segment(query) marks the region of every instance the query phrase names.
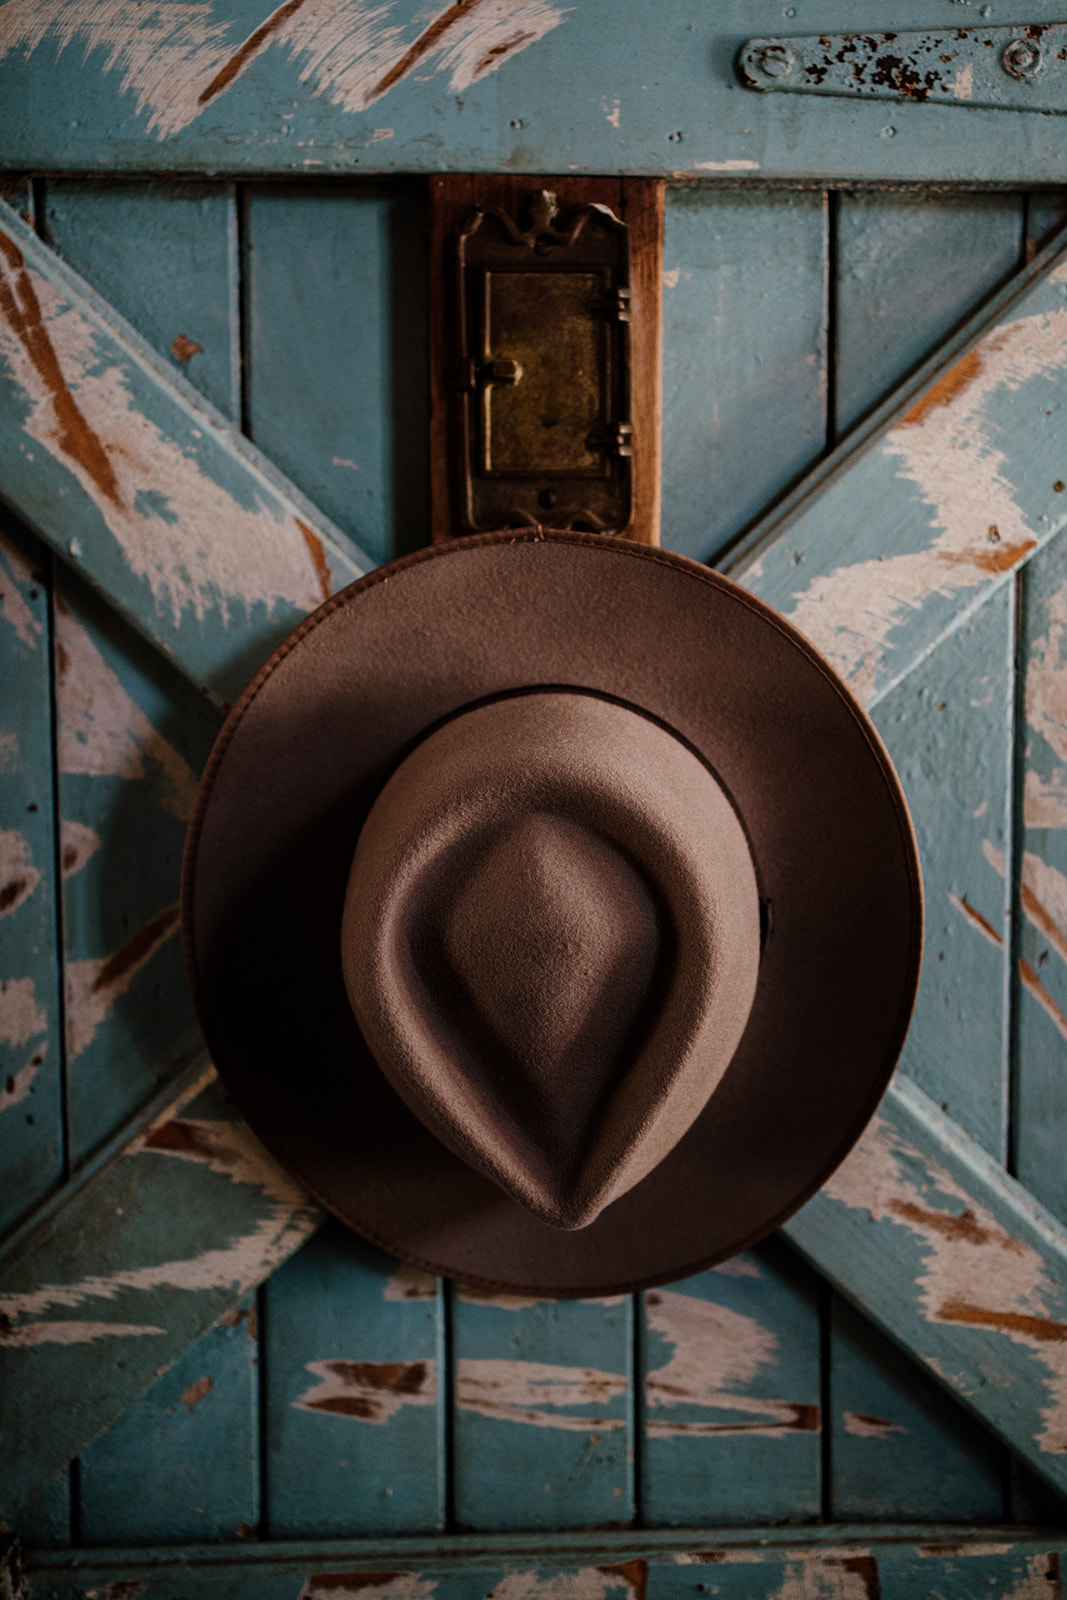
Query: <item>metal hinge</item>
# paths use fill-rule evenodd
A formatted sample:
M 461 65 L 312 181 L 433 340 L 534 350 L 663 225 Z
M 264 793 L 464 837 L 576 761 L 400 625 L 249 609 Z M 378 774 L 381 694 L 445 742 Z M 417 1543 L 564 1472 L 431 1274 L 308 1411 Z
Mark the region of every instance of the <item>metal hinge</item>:
M 1067 23 L 1036 23 L 1011 26 L 750 39 L 740 48 L 736 63 L 739 80 L 749 88 L 771 91 L 1061 113 L 1067 112 Z

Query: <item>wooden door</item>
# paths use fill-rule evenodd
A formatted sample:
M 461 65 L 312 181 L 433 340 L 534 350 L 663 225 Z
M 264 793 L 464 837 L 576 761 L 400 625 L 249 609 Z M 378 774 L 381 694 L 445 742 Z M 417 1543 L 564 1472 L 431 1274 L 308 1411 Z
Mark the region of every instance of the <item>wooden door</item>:
M 713 21 L 675 0 L 655 26 L 588 1 L 569 12 L 541 0 L 374 13 L 357 6 L 46 8 L 10 0 L 0 10 L 0 73 L 9 73 L 8 198 L 39 239 L 5 222 L 6 341 L 2 346 L 4 886 L 0 891 L 4 1048 L 0 1111 L 8 1258 L 48 1264 L 31 1293 L 17 1279 L 0 1340 L 33 1370 L 42 1451 L 72 1440 L 77 1456 L 8 1519 L 32 1551 L 33 1594 L 169 1597 L 403 1595 L 797 1595 L 1059 1595 L 1058 1537 L 1026 1524 L 1064 1524 L 1062 1457 L 1063 1256 L 1067 904 L 1060 637 L 1062 614 L 1059 268 L 1017 280 L 1060 219 L 1061 156 L 1034 113 L 761 98 L 736 87 L 729 61 L 744 36 L 844 24 L 843 5 L 786 24 L 778 7 L 738 4 Z M 808 630 L 872 704 L 916 815 L 929 907 L 922 995 L 903 1068 L 908 1081 L 854 1170 L 760 1249 L 699 1277 L 631 1299 L 532 1303 L 427 1280 L 326 1222 L 273 1175 L 204 1074 L 176 940 L 179 854 L 197 777 L 226 702 L 296 619 L 351 576 L 427 540 L 426 171 L 570 169 L 577 153 L 591 171 L 649 170 L 669 177 L 664 256 L 663 542 L 734 571 Z M 996 1177 L 1007 1166 L 1051 1215 L 1033 1220 L 1029 1199 Z M 891 396 L 931 356 L 905 407 Z M 985 305 L 990 327 L 958 332 Z

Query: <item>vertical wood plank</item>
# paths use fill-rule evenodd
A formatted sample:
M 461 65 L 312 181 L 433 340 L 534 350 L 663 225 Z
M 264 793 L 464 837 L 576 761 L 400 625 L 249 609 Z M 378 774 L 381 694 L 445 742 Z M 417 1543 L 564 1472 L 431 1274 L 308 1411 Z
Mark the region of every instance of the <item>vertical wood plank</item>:
M 832 1416 L 833 1518 L 844 1521 L 993 1522 L 1003 1518 L 1004 1450 L 995 1439 L 847 1304 L 836 1299 L 833 1320 Z
M 246 190 L 247 410 L 250 436 L 299 487 L 377 562 L 429 542 L 428 461 L 426 447 L 428 377 L 425 336 L 426 278 L 425 199 L 423 186 L 296 188 L 252 186 Z
M 642 1355 L 645 1437 L 641 1474 L 643 1522 L 649 1526 L 720 1525 L 811 1519 L 820 1512 L 820 1348 L 816 1275 L 774 1239 L 705 1273 L 644 1293 Z
M 240 349 L 235 311 L 238 281 L 236 210 L 232 185 L 54 180 L 48 181 L 44 211 L 44 237 L 163 355 L 230 419 L 240 415 Z
M 924 876 L 926 926 L 920 990 L 902 1062 L 903 1069 L 1000 1162 L 1007 1155 L 1007 922 L 1009 899 L 1003 871 L 1010 830 L 1009 766 L 1013 699 L 1013 620 L 1010 589 L 999 591 L 875 708 L 874 719 L 898 771 L 913 818 Z
M 460 1531 L 626 1526 L 633 1518 L 632 1453 L 633 1303 L 627 1295 L 594 1300 L 535 1301 L 458 1287 L 453 1302 L 454 1397 L 454 1518 Z
M 200 1043 L 178 938 L 179 881 L 185 832 L 201 771 L 219 722 L 196 691 L 70 573 L 57 576 L 54 618 L 62 869 L 69 1137 L 73 1161 L 82 1160 L 155 1090 Z M 228 417 L 240 417 L 237 222 L 232 185 L 47 183 L 44 210 L 49 241 L 166 357 Z M 233 1537 L 258 1521 L 258 1424 L 255 1352 L 248 1316 L 210 1334 L 82 1457 L 77 1509 L 84 1537 L 101 1543 Z
M 1019 654 L 1023 679 L 1020 700 L 1024 726 L 1020 728 L 1021 808 L 1015 1012 L 1014 1150 L 1017 1177 L 1062 1220 L 1067 1220 L 1067 1074 L 1064 1069 L 1067 1046 L 1067 540 L 1061 535 L 1035 558 L 1024 578 Z
M 911 369 L 1020 262 L 1023 240 L 1023 205 L 1019 195 L 971 195 L 845 194 L 838 198 L 836 252 L 835 427 L 838 438 Z
M 442 1294 L 435 1279 L 395 1262 L 332 1221 L 276 1274 L 265 1287 L 268 1527 L 273 1538 L 405 1533 L 437 1530 L 444 1526 L 443 1411 L 445 1400 L 440 1363 Z
M 56 938 L 55 827 L 53 796 L 52 703 L 49 636 L 49 557 L 5 512 L 0 518 L 0 724 L 0 1175 L 0 1232 L 15 1224 L 60 1180 L 64 1164 L 62 1054 Z
M 694 188 L 669 191 L 665 218 L 663 342 L 663 545 L 702 561 L 713 561 L 718 552 L 821 455 L 826 438 L 826 200 L 820 193 L 708 191 Z
M 255 1536 L 258 1518 L 257 1338 L 254 1299 L 248 1298 L 235 1305 L 220 1322 L 100 1439 L 81 1454 L 79 1471 L 81 1539 L 85 1544 L 108 1545 L 224 1540 Z

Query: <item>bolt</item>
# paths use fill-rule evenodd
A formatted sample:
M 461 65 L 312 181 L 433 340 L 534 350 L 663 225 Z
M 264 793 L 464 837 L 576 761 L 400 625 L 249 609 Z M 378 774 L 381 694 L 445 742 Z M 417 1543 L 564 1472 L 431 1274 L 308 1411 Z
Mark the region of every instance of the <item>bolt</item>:
M 1040 64 L 1041 54 L 1040 45 L 1034 41 L 1023 38 L 1016 38 L 1008 43 L 1001 56 L 1001 62 L 1006 72 L 1013 77 L 1021 79 L 1034 76 Z
M 795 64 L 795 58 L 792 52 L 786 45 L 772 43 L 764 46 L 758 53 L 756 64 L 765 75 L 774 78 L 786 77 L 792 70 Z

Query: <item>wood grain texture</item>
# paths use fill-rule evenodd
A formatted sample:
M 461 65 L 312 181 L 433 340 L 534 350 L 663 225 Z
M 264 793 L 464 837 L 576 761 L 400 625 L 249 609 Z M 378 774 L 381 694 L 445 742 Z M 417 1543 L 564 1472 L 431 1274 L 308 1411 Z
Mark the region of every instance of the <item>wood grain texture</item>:
M 587 202 L 606 205 L 630 227 L 632 408 L 634 435 L 633 476 L 633 515 L 625 536 L 647 544 L 659 544 L 660 514 L 660 426 L 662 402 L 662 270 L 664 186 L 659 180 L 584 178 L 566 175 L 523 177 L 502 174 L 489 176 L 430 177 L 430 305 L 432 526 L 434 543 L 456 535 L 456 443 L 450 427 L 448 374 L 452 363 L 452 242 L 456 228 L 481 207 L 494 204 L 517 218 L 534 192 L 545 187 L 556 193 L 562 215 Z
M 619 1295 L 600 1301 L 535 1301 L 456 1286 L 453 1303 L 452 1343 L 455 1363 L 453 1437 L 455 1522 L 463 1531 L 628 1525 L 633 1516 L 633 1309 L 631 1297 Z
M 5 497 L 22 517 L 89 580 L 104 587 L 122 614 L 220 701 L 232 699 L 275 642 L 331 592 L 366 570 L 366 560 L 81 280 L 40 243 L 6 207 L 0 217 L 0 358 L 0 451 L 5 462 Z M 255 621 L 255 646 L 237 623 Z
M 427 287 L 425 186 L 410 183 L 387 186 L 278 188 L 270 185 L 249 186 L 245 200 L 248 420 L 251 439 L 376 563 L 428 543 L 427 364 L 424 325 Z
M 827 200 L 821 191 L 801 194 L 777 191 L 758 195 L 688 188 L 668 192 L 664 253 L 664 302 L 663 545 L 695 559 L 711 561 L 823 454 L 826 440 L 827 282 L 828 261 Z
M 14 1226 L 61 1178 L 64 1169 L 63 1064 L 57 926 L 49 617 L 50 565 L 48 554 L 5 513 L 0 519 L 0 769 L 0 1172 L 0 1231 Z
M 35 1226 L 20 1233 L 0 1264 L 0 1422 L 6 1446 L 0 1469 L 0 1515 L 11 1515 L 27 1497 L 112 1423 L 255 1286 L 296 1249 L 316 1226 L 320 1215 L 274 1164 L 244 1125 L 235 1120 L 211 1068 L 204 1065 L 185 1074 L 181 1091 L 109 1158 L 62 1194 Z
M 652 1527 L 811 1520 L 821 1511 L 820 1333 L 816 1277 L 776 1241 L 771 1241 L 708 1272 L 644 1294 L 642 1351 L 644 1439 L 640 1472 L 642 1522 Z
M 723 0 L 714 8 L 695 9 L 689 0 L 662 0 L 653 28 L 642 8 L 597 0 L 572 8 L 551 0 L 523 0 L 522 6 L 395 0 L 369 11 L 340 0 L 288 0 L 274 8 L 208 3 L 143 9 L 120 0 L 82 0 L 77 6 L 40 0 L 7 0 L 0 32 L 0 143 L 13 170 L 339 175 L 449 171 L 637 173 L 746 181 L 839 178 L 1026 185 L 1063 179 L 1058 118 L 953 105 L 808 100 L 741 89 L 733 65 L 746 38 L 821 28 L 833 33 L 887 21 L 844 0 L 823 0 L 819 12 L 784 20 L 781 0 Z M 925 29 L 936 25 L 927 0 L 895 0 L 892 27 Z M 1054 0 L 1032 0 L 1027 20 L 1061 20 Z
M 1011 1527 L 976 1528 L 959 1523 L 916 1528 L 855 1524 L 834 1528 L 766 1528 L 756 1540 L 744 1531 L 721 1527 L 668 1535 L 650 1529 L 640 1534 L 577 1536 L 559 1533 L 546 1540 L 456 1537 L 444 1545 L 419 1540 L 256 1547 L 225 1553 L 202 1546 L 176 1550 L 78 1551 L 67 1567 L 62 1557 L 36 1556 L 28 1564 L 34 1595 L 47 1600 L 83 1600 L 87 1590 L 115 1600 L 341 1600 L 405 1600 L 483 1600 L 487 1594 L 521 1600 L 695 1600 L 712 1592 L 740 1600 L 922 1600 L 943 1595 L 956 1600 L 1059 1600 L 1067 1542 L 1055 1532 L 1026 1533 Z
M 444 1306 L 440 1285 L 426 1274 L 400 1265 L 332 1221 L 271 1279 L 265 1290 L 265 1350 L 267 1366 L 267 1485 L 266 1526 L 272 1538 L 416 1533 L 442 1529 L 445 1521 L 445 1387 L 441 1366 Z
M 861 1141 L 817 1196 L 784 1225 L 784 1234 L 840 1291 L 925 1367 L 1062 1494 L 1067 1487 L 1067 1232 L 1030 1195 L 902 1075 L 893 1083 Z

